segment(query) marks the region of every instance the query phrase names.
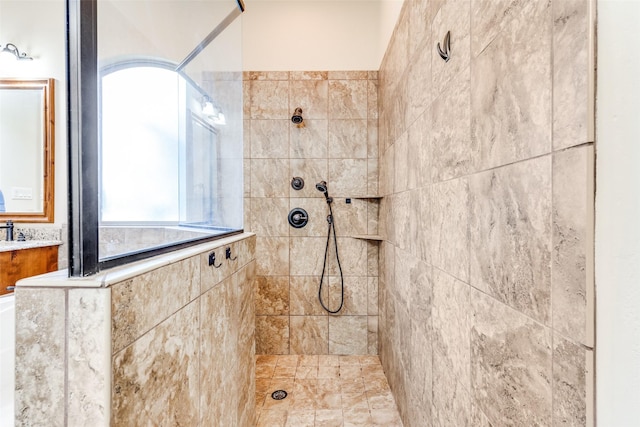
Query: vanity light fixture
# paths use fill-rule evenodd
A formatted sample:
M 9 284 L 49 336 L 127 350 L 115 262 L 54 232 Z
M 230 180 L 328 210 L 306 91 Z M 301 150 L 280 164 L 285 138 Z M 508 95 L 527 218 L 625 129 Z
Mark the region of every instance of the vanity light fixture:
M 11 43 L 7 43 L 4 47 L 0 44 L 0 54 L 6 53 L 15 56 L 16 60 L 33 60 L 33 57 L 28 56 L 25 52 L 20 52 L 18 47 L 15 44 Z

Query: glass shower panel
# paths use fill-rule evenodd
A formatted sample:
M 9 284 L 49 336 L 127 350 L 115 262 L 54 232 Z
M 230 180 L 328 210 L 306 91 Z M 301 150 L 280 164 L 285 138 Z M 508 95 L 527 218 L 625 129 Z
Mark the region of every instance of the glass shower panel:
M 98 0 L 98 40 L 100 143 L 100 191 L 99 258 L 100 262 L 192 241 L 204 240 L 242 230 L 242 194 L 243 190 L 241 25 L 239 19 L 234 20 L 238 3 L 230 0 L 188 1 L 149 1 Z

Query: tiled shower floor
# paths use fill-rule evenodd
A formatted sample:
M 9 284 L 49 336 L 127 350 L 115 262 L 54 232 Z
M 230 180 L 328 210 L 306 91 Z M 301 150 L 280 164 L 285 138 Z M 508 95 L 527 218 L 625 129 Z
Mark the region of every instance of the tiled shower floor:
M 259 354 L 256 358 L 256 398 L 258 427 L 326 427 L 373 426 L 398 427 L 402 426 L 395 402 L 377 356 L 344 356 L 322 355 L 317 356 L 295 355 L 272 356 Z M 284 400 L 274 400 L 270 395 L 277 390 L 284 390 L 289 394 Z

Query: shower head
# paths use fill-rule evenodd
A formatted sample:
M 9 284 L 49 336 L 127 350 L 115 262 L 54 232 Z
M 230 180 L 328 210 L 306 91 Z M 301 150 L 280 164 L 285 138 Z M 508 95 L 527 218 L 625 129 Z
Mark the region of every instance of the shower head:
M 326 181 L 322 181 L 316 184 L 316 189 L 321 192 L 325 193 L 325 197 L 328 194 L 327 185 Z
M 294 112 L 290 120 L 300 128 L 305 127 L 304 120 L 302 116 L 302 110 L 299 106 L 294 111 Z

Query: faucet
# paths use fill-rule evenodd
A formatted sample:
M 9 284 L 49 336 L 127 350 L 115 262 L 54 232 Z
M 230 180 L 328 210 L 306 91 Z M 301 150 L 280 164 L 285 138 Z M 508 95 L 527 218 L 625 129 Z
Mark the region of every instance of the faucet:
M 14 225 L 12 220 L 8 220 L 4 226 L 0 226 L 0 229 L 6 229 L 6 241 L 13 241 L 13 237 Z

